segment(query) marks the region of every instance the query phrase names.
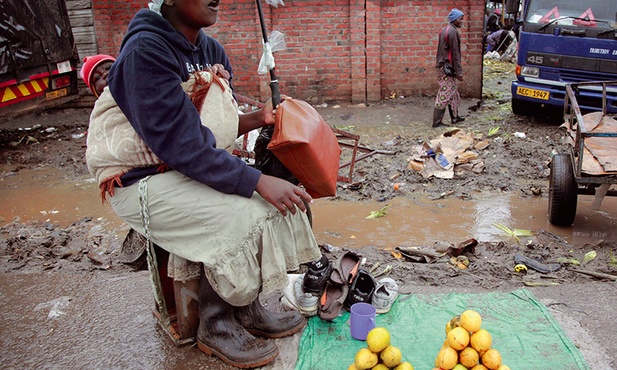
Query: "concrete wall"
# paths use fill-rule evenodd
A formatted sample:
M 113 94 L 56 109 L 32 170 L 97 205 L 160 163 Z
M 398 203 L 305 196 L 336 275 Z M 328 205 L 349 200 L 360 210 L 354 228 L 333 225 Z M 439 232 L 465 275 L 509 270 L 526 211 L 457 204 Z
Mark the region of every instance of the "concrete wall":
M 480 98 L 482 86 L 482 32 L 484 17 L 484 0 L 332 0 L 328 1 L 306 0 L 285 0 L 285 6 L 273 7 L 262 1 L 262 5 L 267 32 L 277 30 L 285 35 L 287 50 L 275 52 L 276 72 L 282 93 L 317 104 L 324 102 L 350 102 L 357 103 L 379 101 L 394 94 L 401 96 L 434 95 L 437 87 L 434 65 L 439 30 L 447 24 L 447 13 L 456 6 L 466 14 L 462 35 L 463 66 L 466 80 L 461 84 L 461 93 L 466 97 Z M 237 93 L 262 101 L 269 97 L 269 75 L 258 75 L 257 70 L 261 56 L 262 36 L 255 0 L 222 0 L 218 22 L 205 31 L 224 44 L 234 67 L 234 86 Z M 147 6 L 147 0 L 94 0 L 93 11 L 99 52 L 117 55 L 126 28 L 134 12 Z

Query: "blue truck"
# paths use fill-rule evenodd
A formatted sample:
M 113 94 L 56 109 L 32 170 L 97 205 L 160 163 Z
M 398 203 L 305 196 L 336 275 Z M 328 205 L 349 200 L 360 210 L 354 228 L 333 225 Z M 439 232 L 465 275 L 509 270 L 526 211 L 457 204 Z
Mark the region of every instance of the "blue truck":
M 516 13 L 520 9 L 518 52 L 516 71 L 516 80 L 511 84 L 512 102 L 512 112 L 518 115 L 533 115 L 540 108 L 563 108 L 567 84 L 594 81 L 601 82 L 617 80 L 617 0 L 521 0 L 507 0 L 508 13 Z M 597 111 L 602 109 L 602 92 L 595 88 L 582 86 L 577 92 L 577 100 L 582 111 Z M 607 113 L 617 113 L 617 88 L 611 88 L 607 93 Z

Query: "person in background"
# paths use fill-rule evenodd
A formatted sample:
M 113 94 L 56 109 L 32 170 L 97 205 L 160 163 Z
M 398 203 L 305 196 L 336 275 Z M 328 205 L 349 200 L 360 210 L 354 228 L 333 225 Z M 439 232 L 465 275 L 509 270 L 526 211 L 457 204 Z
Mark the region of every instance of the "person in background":
M 108 86 L 96 102 L 91 116 L 86 154 L 88 168 L 99 184 L 103 198 L 108 200 L 116 214 L 131 227 L 171 254 L 167 272 L 173 279 L 183 281 L 199 279 L 199 322 L 196 338 L 199 349 L 237 367 L 244 368 L 260 367 L 274 361 L 279 350 L 270 338 L 278 338 L 294 334 L 305 326 L 306 319 L 296 311 L 273 312 L 264 308 L 259 301 L 260 293 L 267 294 L 286 287 L 288 283 L 287 273 L 322 257 L 306 214 L 306 204 L 313 200 L 304 189 L 284 180 L 264 174 L 224 150 L 227 143 L 217 139 L 231 132 L 232 140 L 253 129 L 274 124 L 274 110 L 269 100 L 262 110 L 239 115 L 232 94 L 233 69 L 222 45 L 202 30 L 217 21 L 221 0 L 152 0 L 148 8 L 138 11 L 130 23 L 118 57 L 109 71 Z M 185 89 L 186 84 L 202 79 L 208 83 L 208 98 L 212 97 L 218 106 L 198 109 Z M 216 131 L 206 126 L 206 122 L 218 123 Z
M 445 125 L 443 122 L 446 107 L 448 107 L 452 124 L 464 121 L 459 115 L 460 94 L 459 94 L 457 81 L 463 81 L 463 72 L 461 60 L 460 35 L 458 29 L 462 26 L 464 18 L 463 12 L 455 8 L 448 15 L 449 24 L 440 31 L 436 59 L 436 69 L 438 76 L 439 89 L 436 97 L 433 115 L 432 127 L 437 127 Z M 447 61 L 453 66 L 454 72 L 454 76 L 447 76 L 442 68 Z
M 502 28 L 501 15 L 501 10 L 499 9 L 495 9 L 489 16 L 486 25 L 486 34 L 490 34 L 499 30 Z
M 506 27 L 502 29 L 492 33 L 486 38 L 487 44 L 487 51 L 495 51 L 501 54 L 504 52 L 512 41 L 513 37 L 510 36 L 510 27 Z
M 98 54 L 96 55 L 84 57 L 82 67 L 80 71 L 80 76 L 87 86 L 97 98 L 100 96 L 107 84 L 107 79 L 112 63 L 116 60 L 113 56 L 105 54 Z

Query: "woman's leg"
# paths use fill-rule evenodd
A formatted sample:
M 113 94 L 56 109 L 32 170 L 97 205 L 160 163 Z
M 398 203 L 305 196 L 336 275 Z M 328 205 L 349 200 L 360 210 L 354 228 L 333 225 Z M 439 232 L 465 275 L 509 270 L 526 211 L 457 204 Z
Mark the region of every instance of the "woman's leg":
M 207 354 L 215 355 L 227 363 L 240 368 L 251 368 L 263 366 L 275 360 L 279 352 L 277 346 L 272 342 L 257 338 L 252 335 L 240 324 L 235 315 L 237 308 L 229 304 L 216 293 L 203 273 L 200 279 L 199 312 L 200 323 L 197 332 L 197 341 L 199 349 Z

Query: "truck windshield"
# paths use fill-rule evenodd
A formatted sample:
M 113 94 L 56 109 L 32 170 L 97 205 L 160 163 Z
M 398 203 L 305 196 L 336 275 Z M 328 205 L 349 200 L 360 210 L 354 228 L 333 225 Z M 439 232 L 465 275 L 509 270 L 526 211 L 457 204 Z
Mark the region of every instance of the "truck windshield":
M 529 9 L 527 13 L 526 22 L 531 24 L 535 24 L 540 26 L 549 24 L 554 25 L 570 26 L 585 29 L 590 28 L 613 29 L 617 28 L 617 0 L 588 0 L 584 1 L 578 0 L 530 0 Z

